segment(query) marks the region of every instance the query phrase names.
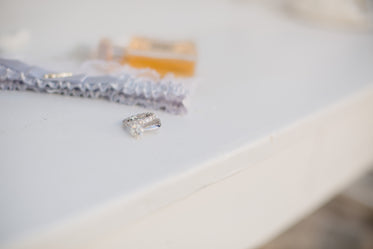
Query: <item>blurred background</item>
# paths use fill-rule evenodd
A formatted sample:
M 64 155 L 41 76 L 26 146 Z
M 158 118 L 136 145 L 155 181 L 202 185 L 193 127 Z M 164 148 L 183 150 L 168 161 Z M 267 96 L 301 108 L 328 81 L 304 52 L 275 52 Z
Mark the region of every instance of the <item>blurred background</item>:
M 303 25 L 313 29 L 321 29 L 331 32 L 369 32 L 372 27 L 372 1 L 368 0 L 266 0 L 259 1 L 253 0 L 181 1 L 169 1 L 165 0 L 153 1 L 120 1 L 112 0 L 107 2 L 82 0 L 77 2 L 70 0 L 65 1 L 21 0 L 1 0 L 1 7 L 2 20 L 1 25 L 0 50 L 3 55 L 17 54 L 25 58 L 47 58 L 52 57 L 62 59 L 67 57 L 71 58 L 85 58 L 89 49 L 94 49 L 101 38 L 108 37 L 114 39 L 116 43 L 124 45 L 134 35 L 142 35 L 167 39 L 189 39 L 197 41 L 205 38 L 213 44 L 214 34 L 229 31 L 240 30 L 248 35 L 264 36 L 269 29 L 274 35 L 278 32 L 273 24 L 273 20 L 281 16 L 298 25 Z
M 348 249 L 352 248 L 367 249 L 373 248 L 373 171 L 371 171 L 348 187 L 337 196 L 310 215 L 271 241 L 260 247 L 260 249 L 294 249 L 298 248 L 307 249 L 315 248 L 324 249 Z

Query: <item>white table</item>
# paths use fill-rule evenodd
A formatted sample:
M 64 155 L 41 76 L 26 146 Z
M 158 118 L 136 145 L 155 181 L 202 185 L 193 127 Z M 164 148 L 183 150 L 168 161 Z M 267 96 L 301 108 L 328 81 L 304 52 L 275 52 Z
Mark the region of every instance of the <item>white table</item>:
M 41 1 L 3 1 L 0 5 L 0 31 L 24 28 L 32 32 L 31 44 L 23 53 L 25 58 L 44 61 L 52 55 L 61 56 L 77 43 L 95 43 L 102 35 L 141 34 L 169 37 L 192 37 L 197 41 L 199 53 L 198 75 L 200 81 L 190 100 L 189 113 L 183 117 L 157 112 L 164 125 L 158 133 L 145 135 L 141 140 L 133 140 L 121 127 L 121 120 L 130 114 L 144 111 L 139 107 L 130 107 L 103 101 L 23 92 L 0 92 L 0 243 L 9 248 L 252 248 L 267 240 L 314 209 L 366 170 L 373 161 L 373 34 L 322 29 L 296 21 L 273 11 L 245 2 L 152 2 L 128 3 L 121 1 L 106 1 L 100 4 L 90 1 L 45 2 Z

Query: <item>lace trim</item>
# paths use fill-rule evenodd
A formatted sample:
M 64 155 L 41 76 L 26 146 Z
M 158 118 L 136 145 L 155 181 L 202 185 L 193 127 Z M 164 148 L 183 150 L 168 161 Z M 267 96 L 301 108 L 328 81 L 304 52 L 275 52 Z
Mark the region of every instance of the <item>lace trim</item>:
M 187 112 L 183 102 L 189 93 L 182 79 L 176 79 L 172 76 L 167 76 L 161 79 L 157 75 L 154 71 L 148 71 L 132 69 L 125 67 L 120 68 L 110 75 L 102 75 L 90 76 L 86 73 L 74 75 L 70 77 L 47 79 L 43 76 L 52 72 L 44 69 L 28 65 L 16 60 L 0 59 L 0 90 L 18 90 L 23 91 L 28 90 L 45 93 L 52 93 L 91 98 L 103 98 L 115 102 L 128 105 L 138 105 L 148 108 L 164 110 L 174 114 L 182 114 Z M 144 73 L 149 74 L 144 77 L 139 75 L 144 75 Z M 85 65 L 86 70 L 88 65 Z

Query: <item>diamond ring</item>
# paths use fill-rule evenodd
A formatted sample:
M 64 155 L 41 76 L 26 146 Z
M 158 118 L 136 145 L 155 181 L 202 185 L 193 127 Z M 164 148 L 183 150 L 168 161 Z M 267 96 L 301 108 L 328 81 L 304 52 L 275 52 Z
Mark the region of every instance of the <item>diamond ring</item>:
M 138 137 L 142 135 L 144 131 L 148 131 L 157 129 L 161 127 L 161 122 L 159 118 L 153 113 L 149 112 L 145 112 L 147 113 L 142 113 L 130 116 L 122 121 L 123 125 L 129 132 L 133 137 Z

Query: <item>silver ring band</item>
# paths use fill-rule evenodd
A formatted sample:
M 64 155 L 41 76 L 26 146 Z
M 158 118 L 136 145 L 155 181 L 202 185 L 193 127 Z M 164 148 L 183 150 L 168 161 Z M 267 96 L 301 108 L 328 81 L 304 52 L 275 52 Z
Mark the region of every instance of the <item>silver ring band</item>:
M 130 116 L 122 121 L 123 125 L 129 132 L 133 137 L 138 137 L 142 135 L 144 131 L 148 131 L 155 130 L 161 127 L 161 122 L 159 118 L 153 113 L 149 112 L 145 112 L 147 113 L 142 113 Z

